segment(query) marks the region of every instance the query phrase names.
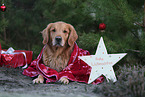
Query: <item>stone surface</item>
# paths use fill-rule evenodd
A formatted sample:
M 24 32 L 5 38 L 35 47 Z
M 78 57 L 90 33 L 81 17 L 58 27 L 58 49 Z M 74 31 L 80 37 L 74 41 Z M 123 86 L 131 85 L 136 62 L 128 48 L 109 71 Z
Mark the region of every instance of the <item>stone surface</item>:
M 42 84 L 33 84 L 32 81 L 33 79 L 29 77 L 22 75 L 22 69 L 20 68 L 15 68 L 17 69 L 11 68 L 0 67 L 0 97 L 99 97 L 99 95 L 97 95 L 94 93 L 93 92 L 94 88 L 98 86 L 96 85 L 91 85 L 93 84 L 87 85 L 89 84 L 75 82 L 71 82 L 67 85 L 62 84 L 58 82 L 59 83 Z

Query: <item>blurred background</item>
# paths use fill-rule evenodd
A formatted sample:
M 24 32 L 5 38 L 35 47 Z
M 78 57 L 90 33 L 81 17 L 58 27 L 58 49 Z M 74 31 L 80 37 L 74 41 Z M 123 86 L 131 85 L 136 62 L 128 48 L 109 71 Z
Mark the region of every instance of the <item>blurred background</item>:
M 72 24 L 75 28 L 79 36 L 77 42 L 80 48 L 87 50 L 92 54 L 95 54 L 96 49 L 101 36 L 103 37 L 108 53 L 128 53 L 128 55 L 123 59 L 122 63 L 136 64 L 140 64 L 144 65 L 145 61 L 145 17 L 144 0 L 0 0 L 0 5 L 4 3 L 7 8 L 5 12 L 0 11 L 0 42 L 3 49 L 7 49 L 11 46 L 15 49 L 32 50 L 34 53 L 33 57 L 36 58 L 40 52 L 43 46 L 42 41 L 42 37 L 40 33 L 49 23 L 59 21 L 63 21 Z M 106 28 L 103 33 L 99 28 L 100 22 L 106 24 Z

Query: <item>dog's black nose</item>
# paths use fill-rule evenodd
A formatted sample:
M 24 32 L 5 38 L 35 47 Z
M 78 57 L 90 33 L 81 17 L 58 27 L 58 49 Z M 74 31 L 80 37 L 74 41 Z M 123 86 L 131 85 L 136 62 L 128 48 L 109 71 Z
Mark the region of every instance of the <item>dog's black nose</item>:
M 55 39 L 57 42 L 61 42 L 62 41 L 62 37 L 60 36 L 56 36 Z

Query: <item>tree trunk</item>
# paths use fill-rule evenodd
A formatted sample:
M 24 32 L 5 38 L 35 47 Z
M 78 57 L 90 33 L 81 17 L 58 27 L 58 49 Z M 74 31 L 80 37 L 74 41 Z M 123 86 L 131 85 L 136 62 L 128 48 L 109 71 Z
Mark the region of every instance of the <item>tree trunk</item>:
M 6 27 L 4 26 L 3 28 L 4 40 L 6 44 L 7 39 L 6 36 L 7 36 L 6 31 Z M 2 19 L 5 19 L 4 13 L 2 13 Z

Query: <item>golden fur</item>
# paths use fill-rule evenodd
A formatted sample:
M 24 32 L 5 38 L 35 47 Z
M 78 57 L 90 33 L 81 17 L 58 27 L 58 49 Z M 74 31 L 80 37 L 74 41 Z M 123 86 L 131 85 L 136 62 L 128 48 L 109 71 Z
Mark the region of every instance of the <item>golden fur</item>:
M 73 26 L 69 24 L 62 22 L 54 22 L 56 23 L 51 23 L 41 32 L 43 37 L 43 44 L 47 46 L 46 47 L 44 50 L 43 55 L 43 63 L 47 66 L 48 66 L 53 69 L 54 69 L 59 72 L 65 68 L 66 67 L 71 55 L 72 51 L 73 51 L 74 43 L 77 40 L 78 36 Z M 34 83 L 38 83 L 44 81 L 44 77 L 42 81 L 42 76 L 40 75 L 34 80 L 33 81 Z M 64 78 L 60 79 L 61 82 L 69 84 L 67 83 L 69 82 L 67 78 Z M 58 42 L 56 38 L 58 38 L 60 39 L 59 42 Z M 38 79 L 41 79 L 39 82 Z

